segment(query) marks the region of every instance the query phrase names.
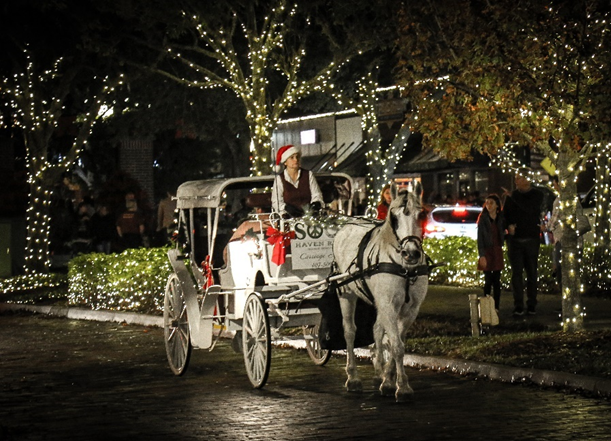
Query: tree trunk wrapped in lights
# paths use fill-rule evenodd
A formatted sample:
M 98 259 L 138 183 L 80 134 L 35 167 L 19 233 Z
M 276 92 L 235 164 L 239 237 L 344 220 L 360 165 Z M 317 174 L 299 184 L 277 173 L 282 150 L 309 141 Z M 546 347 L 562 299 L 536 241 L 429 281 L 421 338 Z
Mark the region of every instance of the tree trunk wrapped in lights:
M 357 84 L 357 97 L 349 97 L 346 93 L 331 89 L 331 93 L 338 103 L 346 108 L 354 109 L 361 118 L 361 126 L 366 137 L 363 142 L 366 149 L 368 207 L 377 207 L 383 187 L 388 184 L 409 138 L 411 131 L 407 124 L 403 124 L 387 148 L 383 148 L 377 115 L 378 107 L 378 83 L 373 78 L 373 72 L 368 72 Z
M 582 286 L 579 266 L 583 244 L 578 243 L 583 239 L 578 239 L 576 223 L 579 203 L 577 193 L 576 177 L 571 167 L 570 162 L 571 153 L 563 151 L 562 145 L 558 154 L 557 165 L 557 171 L 560 189 L 558 197 L 560 201 L 560 214 L 559 218 L 562 225 L 562 236 L 561 240 L 562 248 L 561 260 L 562 276 L 562 326 L 565 331 L 577 331 L 583 329 L 584 310 L 581 302 Z
M 89 95 L 85 98 L 79 119 L 78 132 L 70 149 L 62 158 L 50 158 L 49 143 L 65 110 L 66 101 L 73 98 L 73 82 L 81 67 L 77 64 L 65 67 L 62 59 L 57 60 L 51 69 L 43 69 L 32 60 L 29 52 L 25 51 L 26 66 L 24 71 L 4 80 L 2 92 L 10 99 L 16 123 L 23 129 L 26 151 L 26 163 L 30 188 L 29 205 L 27 211 L 25 269 L 26 274 L 49 272 L 50 266 L 49 243 L 50 227 L 50 202 L 52 198 L 54 186 L 64 172 L 69 171 L 77 159 L 90 133 L 103 101 L 99 98 L 106 95 L 115 89 L 107 79 L 92 80 L 89 84 L 90 90 L 94 90 L 97 83 L 99 96 Z M 119 74 L 115 84 L 119 84 L 123 78 Z
M 25 270 L 27 274 L 40 273 L 48 273 L 50 266 L 49 244 L 50 222 L 50 204 L 52 193 L 52 186 L 50 187 L 39 180 L 30 183 L 29 205 L 26 214 L 26 223 L 27 227 L 26 240 Z

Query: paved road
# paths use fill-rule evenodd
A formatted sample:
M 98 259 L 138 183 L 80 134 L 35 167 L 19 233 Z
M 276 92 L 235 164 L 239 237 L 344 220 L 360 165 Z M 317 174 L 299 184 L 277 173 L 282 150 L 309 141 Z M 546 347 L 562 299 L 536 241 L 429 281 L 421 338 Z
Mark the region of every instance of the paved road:
M 167 365 L 161 329 L 102 322 L 80 321 L 36 315 L 8 313 L 0 316 L 0 440 L 169 440 L 338 440 L 342 439 L 477 440 L 611 440 L 611 402 L 524 385 L 513 385 L 428 371 L 409 370 L 410 382 L 416 393 L 411 403 L 397 404 L 391 399 L 381 397 L 371 387 L 362 394 L 349 394 L 344 391 L 343 358 L 335 357 L 324 367 L 315 367 L 301 350 L 274 350 L 269 383 L 262 391 L 252 389 L 245 373 L 241 355 L 232 352 L 228 341 L 221 341 L 213 352 L 194 351 L 188 372 L 182 377 L 174 377 Z M 373 374 L 369 362 L 359 367 L 364 379 Z

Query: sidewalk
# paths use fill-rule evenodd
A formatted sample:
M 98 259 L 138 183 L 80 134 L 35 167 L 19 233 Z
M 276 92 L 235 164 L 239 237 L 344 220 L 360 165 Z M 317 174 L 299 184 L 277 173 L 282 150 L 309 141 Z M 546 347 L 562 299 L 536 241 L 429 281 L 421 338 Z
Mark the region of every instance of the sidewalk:
M 470 315 L 468 295 L 473 294 L 482 295 L 482 289 L 472 288 L 474 289 L 431 285 L 419 313 L 452 316 L 458 319 L 470 320 Z M 501 324 L 505 321 L 526 320 L 540 324 L 551 330 L 559 330 L 561 326 L 561 306 L 562 299 L 560 294 L 539 294 L 537 307 L 535 316 L 516 318 L 512 317 L 513 307 L 513 301 L 512 292 L 504 291 L 501 296 L 499 316 Z M 582 300 L 586 315 L 584 319 L 584 326 L 586 330 L 611 329 L 611 300 L 605 298 L 589 297 L 584 296 Z
M 546 370 L 511 367 L 502 365 L 441 357 L 406 354 L 404 360 L 406 366 L 453 372 L 463 375 L 470 374 L 505 382 L 530 382 L 543 386 L 563 386 L 569 389 L 588 391 L 601 396 L 611 397 L 611 380 Z M 0 303 L 0 313 L 6 311 L 27 311 L 74 319 L 124 323 L 144 326 L 163 327 L 163 320 L 161 316 L 141 314 L 126 312 L 104 311 L 53 306 L 42 306 L 19 304 Z M 470 315 L 468 294 L 480 294 L 479 290 L 441 286 L 431 286 L 419 313 L 454 317 L 469 326 Z M 504 292 L 501 298 L 500 321 L 513 320 L 527 320 L 541 324 L 550 330 L 560 330 L 560 318 L 561 298 L 559 294 L 541 294 L 538 298 L 537 315 L 517 319 L 512 317 L 513 301 L 510 292 Z M 603 298 L 583 297 L 583 303 L 586 309 L 585 328 L 589 330 L 604 329 L 611 329 L 611 301 Z M 303 341 L 292 342 L 280 341 L 280 345 L 304 346 Z M 357 349 L 359 357 L 369 357 L 369 351 L 365 349 Z
M 440 357 L 433 357 L 410 354 L 406 354 L 405 361 L 406 365 L 437 370 L 449 370 L 463 375 L 472 374 L 506 382 L 516 382 L 527 381 L 544 386 L 564 386 L 570 389 L 588 391 L 606 397 L 611 397 L 611 380 L 584 376 L 561 372 L 536 369 L 529 369 Z M 440 286 L 431 286 L 419 313 L 454 317 L 466 323 L 470 322 L 469 294 L 481 294 L 481 290 Z M 511 292 L 502 292 L 499 315 L 500 324 L 507 322 L 526 321 L 539 324 L 551 331 L 561 330 L 561 305 L 562 299 L 560 294 L 539 294 L 536 316 L 513 317 L 513 298 Z M 583 297 L 582 301 L 585 311 L 584 326 L 586 330 L 611 329 L 611 303 L 609 299 L 593 297 Z

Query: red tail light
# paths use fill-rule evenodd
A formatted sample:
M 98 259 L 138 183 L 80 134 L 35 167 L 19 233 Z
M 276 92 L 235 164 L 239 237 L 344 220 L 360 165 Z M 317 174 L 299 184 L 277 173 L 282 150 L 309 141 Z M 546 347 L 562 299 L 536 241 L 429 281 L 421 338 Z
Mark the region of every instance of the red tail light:
M 467 211 L 466 207 L 464 206 L 456 206 L 453 210 L 454 215 L 461 216 L 462 216 L 466 215 Z

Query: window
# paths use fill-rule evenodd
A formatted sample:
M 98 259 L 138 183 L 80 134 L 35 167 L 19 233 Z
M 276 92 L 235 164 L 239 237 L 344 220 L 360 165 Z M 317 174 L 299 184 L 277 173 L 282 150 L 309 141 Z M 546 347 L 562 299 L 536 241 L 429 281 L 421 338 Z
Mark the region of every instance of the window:
M 489 181 L 488 176 L 488 172 L 486 171 L 476 171 L 475 174 L 475 190 L 481 192 L 479 193 L 484 194 L 488 192 L 488 183 Z
M 446 196 L 454 196 L 455 191 L 454 190 L 454 173 L 444 173 L 439 175 L 439 191 L 441 195 Z
M 300 139 L 301 145 L 316 144 L 318 140 L 318 134 L 316 129 L 310 129 L 308 130 L 304 130 L 300 132 Z

